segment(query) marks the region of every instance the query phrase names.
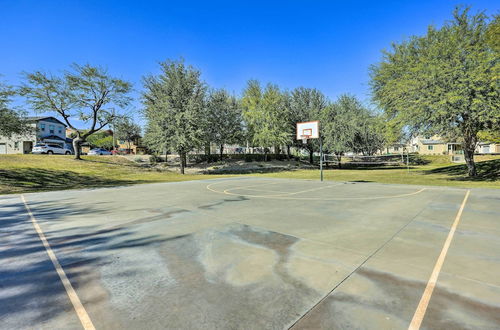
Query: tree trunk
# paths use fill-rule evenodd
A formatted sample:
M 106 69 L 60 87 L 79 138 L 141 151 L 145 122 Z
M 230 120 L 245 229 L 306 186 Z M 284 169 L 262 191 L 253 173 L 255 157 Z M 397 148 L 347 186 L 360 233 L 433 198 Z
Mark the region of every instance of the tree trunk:
M 341 160 L 341 156 L 342 158 L 341 154 L 336 154 L 336 155 L 338 162 L 338 168 L 341 169 L 342 167 Z
M 309 153 L 309 163 L 312 164 L 313 164 L 313 155 L 314 151 L 312 147 L 313 146 L 310 146 Z
M 290 161 L 291 157 L 291 146 L 289 145 L 287 145 L 287 160 Z
M 267 149 L 263 152 L 265 152 L 265 160 L 267 163 L 268 159 L 268 153 Z
M 180 172 L 181 174 L 185 174 L 185 156 L 186 156 L 185 152 L 181 151 L 180 153 L 179 151 L 180 163 Z
M 205 154 L 207 161 L 207 163 L 210 163 L 211 162 L 210 155 L 211 152 L 210 147 L 210 143 L 207 143 L 205 146 Z
M 220 147 L 220 160 L 222 163 L 223 159 L 223 156 L 224 144 L 221 144 Z
M 477 172 L 475 163 L 474 161 L 475 143 L 465 143 L 463 147 L 464 149 L 464 155 L 468 171 L 468 175 L 469 177 L 473 177 L 477 176 Z
M 75 160 L 81 160 L 81 145 L 83 141 L 80 137 L 77 137 L 73 139 L 73 147 L 75 155 Z

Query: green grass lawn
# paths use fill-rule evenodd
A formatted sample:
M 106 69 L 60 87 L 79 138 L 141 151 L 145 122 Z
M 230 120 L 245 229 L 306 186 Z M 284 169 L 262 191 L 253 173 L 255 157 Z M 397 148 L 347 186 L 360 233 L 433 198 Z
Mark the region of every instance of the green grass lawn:
M 448 186 L 471 188 L 500 188 L 500 156 L 477 156 L 477 163 L 478 176 L 475 178 L 466 177 L 467 169 L 465 164 L 457 164 L 449 163 L 449 156 L 427 156 L 421 158 L 430 162 L 425 165 L 411 165 L 409 172 L 406 167 L 388 168 L 336 169 L 325 169 L 324 174 L 324 180 L 345 181 L 372 182 L 399 184 L 408 184 L 425 185 Z M 296 171 L 260 174 L 259 176 L 267 177 L 286 178 L 309 179 L 319 179 L 319 170 L 298 170 Z
M 0 194 L 17 193 L 70 189 L 101 187 L 159 182 L 170 182 L 225 177 L 230 175 L 204 175 L 200 174 L 182 175 L 177 173 L 147 168 L 121 157 L 111 156 L 84 156 L 84 161 L 75 161 L 72 156 L 22 155 L 0 155 Z M 450 164 L 446 156 L 421 157 L 429 163 L 425 165 L 413 165 L 409 172 L 404 168 L 326 169 L 324 175 L 326 180 L 371 182 L 468 187 L 500 188 L 500 157 L 478 157 L 478 177 L 473 179 L 467 178 L 465 165 Z M 250 174 L 256 176 L 267 177 L 306 179 L 319 179 L 319 170 L 292 170 L 288 171 L 260 174 Z
M 218 177 L 213 175 L 182 175 L 172 172 L 144 168 L 137 164 L 124 158 L 116 156 L 83 156 L 83 161 L 75 161 L 72 156 L 52 155 L 0 155 L 0 194 L 29 192 L 97 187 L 105 187 L 145 183 L 183 181 Z

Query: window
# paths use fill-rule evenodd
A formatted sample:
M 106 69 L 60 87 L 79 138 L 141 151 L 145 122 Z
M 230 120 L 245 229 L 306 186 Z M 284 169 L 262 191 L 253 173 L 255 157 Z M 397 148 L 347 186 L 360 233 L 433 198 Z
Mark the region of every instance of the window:
M 14 144 L 14 148 L 17 149 L 19 148 L 19 142 L 15 142 Z
M 45 131 L 45 124 L 43 123 L 40 124 L 40 129 L 41 131 Z
M 58 126 L 58 133 L 61 134 L 62 134 L 63 127 L 62 126 Z
M 54 134 L 54 125 L 49 125 L 49 133 Z
M 429 150 L 433 150 L 433 146 L 432 145 L 428 145 L 427 148 Z
M 399 151 L 399 147 L 394 147 L 394 151 Z

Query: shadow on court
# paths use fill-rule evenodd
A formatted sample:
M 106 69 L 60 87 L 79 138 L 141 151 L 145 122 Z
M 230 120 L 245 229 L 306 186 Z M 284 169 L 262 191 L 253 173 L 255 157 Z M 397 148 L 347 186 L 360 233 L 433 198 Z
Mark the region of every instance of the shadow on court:
M 256 178 L 246 177 L 177 183 L 142 185 L 117 188 L 29 194 L 26 199 L 96 328 L 148 329 L 165 328 L 203 329 L 270 328 L 316 329 L 321 328 L 408 328 L 460 206 L 467 190 L 403 185 L 383 185 L 361 180 L 350 182 Z M 498 192 L 478 189 L 471 192 L 429 305 L 423 326 L 431 328 L 487 328 L 499 322 L 497 261 L 498 233 Z M 81 328 L 80 324 L 63 287 L 18 197 L 1 197 L 0 301 L 2 326 L 8 328 Z
M 0 239 L 1 243 L 0 258 L 0 312 L 1 328 L 28 328 L 65 315 L 70 311 L 71 318 L 62 318 L 61 328 L 81 327 L 73 315 L 72 309 L 63 286 L 47 253 L 26 212 L 25 207 L 19 197 L 17 202 L 0 207 Z M 107 261 L 102 257 L 89 257 L 75 253 L 64 253 L 64 251 L 79 251 L 90 248 L 94 251 L 109 251 L 150 245 L 163 241 L 154 235 L 138 239 L 129 238 L 131 232 L 124 228 L 114 228 L 106 230 L 87 231 L 83 234 L 72 234 L 79 228 L 73 228 L 70 233 L 66 230 L 59 230 L 45 233 L 48 240 L 65 270 L 72 284 L 76 288 L 85 286 L 89 281 L 94 280 L 93 268 Z M 47 221 L 57 221 L 64 216 L 77 216 L 95 212 L 106 214 L 106 209 L 97 207 L 92 208 L 75 206 L 71 207 L 58 207 L 52 202 L 34 202 L 30 204 L 40 225 Z M 128 276 L 126 272 L 121 276 Z

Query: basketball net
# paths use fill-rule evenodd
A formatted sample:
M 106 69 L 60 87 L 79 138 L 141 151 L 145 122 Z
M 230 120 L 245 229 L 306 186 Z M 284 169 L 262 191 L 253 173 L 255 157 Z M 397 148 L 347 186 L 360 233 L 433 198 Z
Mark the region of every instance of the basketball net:
M 310 135 L 301 135 L 302 142 L 303 144 L 307 144 L 307 141 L 310 137 Z

